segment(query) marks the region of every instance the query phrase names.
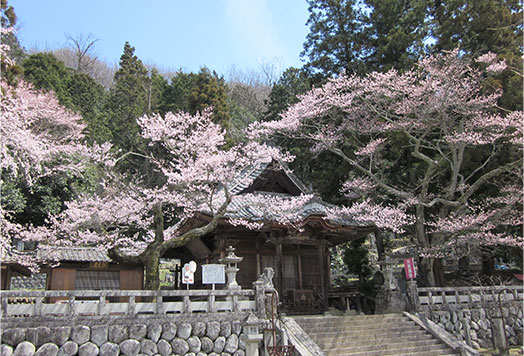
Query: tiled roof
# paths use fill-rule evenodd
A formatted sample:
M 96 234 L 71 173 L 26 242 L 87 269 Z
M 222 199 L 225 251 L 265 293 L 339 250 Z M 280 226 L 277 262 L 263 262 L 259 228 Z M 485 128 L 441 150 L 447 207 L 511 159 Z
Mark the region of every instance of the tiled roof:
M 270 167 L 273 162 L 268 162 L 249 167 L 242 172 L 232 183 L 228 185 L 229 192 L 233 195 L 232 200 L 228 208 L 229 212 L 224 216 L 227 218 L 235 218 L 253 221 L 272 220 L 276 221 L 280 220 L 280 216 L 268 216 L 267 213 L 262 211 L 255 206 L 251 205 L 249 199 L 244 196 L 240 193 L 249 187 L 256 179 L 262 175 L 264 171 Z M 299 219 L 304 220 L 311 216 L 326 216 L 328 208 L 333 206 L 325 202 L 318 196 L 314 195 L 308 203 L 300 207 L 300 210 L 295 212 Z M 304 194 L 313 194 L 312 190 L 305 185 L 291 170 L 284 162 L 275 162 L 298 189 Z M 362 224 L 345 218 L 341 218 L 330 222 L 340 225 L 345 225 L 362 226 Z M 256 194 L 265 194 L 270 196 L 289 197 L 291 200 L 291 195 L 279 193 L 267 192 L 256 192 Z
M 39 246 L 37 253 L 37 258 L 44 260 L 67 261 L 94 262 L 111 262 L 111 259 L 108 257 L 106 252 L 94 247 L 68 247 L 46 246 Z
M 242 195 L 238 195 L 233 197 L 229 207 L 228 208 L 229 212 L 225 216 L 226 218 L 243 219 L 256 222 L 257 221 L 270 220 L 279 221 L 281 216 L 268 216 L 266 212 L 261 211 L 258 207 L 251 205 L 249 199 Z M 298 210 L 291 213 L 299 219 L 303 221 L 312 216 L 327 216 L 327 211 L 332 205 L 322 201 L 320 197 L 314 195 L 309 202 L 297 208 Z M 340 218 L 330 222 L 340 225 L 347 225 L 360 226 L 363 224 L 347 219 Z M 259 192 L 256 194 L 262 194 L 284 198 L 288 197 L 291 199 L 292 195 L 266 192 Z

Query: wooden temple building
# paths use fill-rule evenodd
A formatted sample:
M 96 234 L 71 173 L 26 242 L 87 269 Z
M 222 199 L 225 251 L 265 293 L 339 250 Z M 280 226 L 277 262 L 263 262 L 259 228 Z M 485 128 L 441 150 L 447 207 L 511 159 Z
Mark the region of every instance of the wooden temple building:
M 230 206 L 231 210 L 220 222 L 213 232 L 201 238 L 192 241 L 182 247 L 170 252 L 170 257 L 180 258 L 183 264 L 193 259 L 198 265 L 216 263 L 225 256 L 227 247 L 234 246 L 235 254 L 243 259 L 238 266 L 237 282 L 243 288 L 252 288 L 252 284 L 262 273 L 265 267 L 272 267 L 275 272 L 273 281 L 288 312 L 303 308 L 305 312 L 326 310 L 328 305 L 328 290 L 331 284 L 329 247 L 363 238 L 376 229 L 344 219 L 332 221 L 326 219 L 326 212 L 329 205 L 316 196 L 298 210 L 299 221 L 292 226 L 280 223 L 280 219 L 262 216 L 255 207 L 249 205 L 249 199 L 243 198 L 246 193 L 273 195 L 284 197 L 298 196 L 302 194 L 312 194 L 311 189 L 305 186 L 289 169 L 285 164 L 278 162 L 253 167 L 245 171 L 238 183 L 232 183 L 228 190 L 235 195 Z M 255 231 L 241 226 L 234 226 L 227 221 L 231 218 L 239 218 L 255 222 L 263 222 L 263 226 Z M 211 217 L 205 213 L 200 213 L 186 223 L 186 229 L 204 225 Z M 198 288 L 202 273 L 196 272 L 194 288 Z M 248 185 L 241 183 L 246 181 L 246 174 L 252 183 Z

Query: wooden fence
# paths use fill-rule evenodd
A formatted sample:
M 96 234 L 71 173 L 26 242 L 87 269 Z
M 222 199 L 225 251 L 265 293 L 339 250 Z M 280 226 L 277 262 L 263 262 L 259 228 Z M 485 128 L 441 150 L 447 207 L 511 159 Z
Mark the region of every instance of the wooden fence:
M 122 315 L 129 316 L 140 314 L 194 313 L 203 312 L 211 313 L 228 312 L 255 311 L 257 307 L 254 290 L 186 290 L 162 291 L 126 290 L 82 291 L 76 290 L 74 291 L 4 291 L 0 292 L 2 318 L 45 317 Z
M 451 304 L 460 305 L 474 304 L 477 303 L 498 302 L 500 293 L 500 301 L 507 301 L 514 300 L 516 295 L 520 296 L 521 301 L 524 296 L 524 286 L 491 286 L 489 287 L 444 287 L 418 288 L 418 297 L 420 306 L 428 306 L 432 308 L 439 305 L 447 305 Z

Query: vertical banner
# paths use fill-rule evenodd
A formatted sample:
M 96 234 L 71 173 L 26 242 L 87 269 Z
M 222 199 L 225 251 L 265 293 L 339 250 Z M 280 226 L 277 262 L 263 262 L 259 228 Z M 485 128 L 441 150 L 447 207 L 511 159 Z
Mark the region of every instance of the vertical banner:
M 416 271 L 415 271 L 413 258 L 407 258 L 403 260 L 405 261 L 404 262 L 405 276 L 407 280 L 413 279 L 416 278 Z

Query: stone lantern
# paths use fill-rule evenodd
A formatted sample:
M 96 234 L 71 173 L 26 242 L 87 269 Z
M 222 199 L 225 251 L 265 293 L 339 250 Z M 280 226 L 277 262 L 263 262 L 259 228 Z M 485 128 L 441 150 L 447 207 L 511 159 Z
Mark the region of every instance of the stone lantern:
M 260 332 L 260 326 L 261 320 L 256 317 L 253 313 L 250 313 L 243 323 L 244 327 L 244 334 L 241 336 L 246 345 L 246 356 L 259 356 L 259 351 L 258 346 L 260 342 L 263 338 L 263 336 Z
M 227 253 L 226 257 L 220 259 L 219 262 L 226 265 L 225 271 L 227 275 L 228 279 L 226 286 L 227 289 L 234 290 L 239 290 L 242 288 L 238 284 L 236 280 L 236 275 L 239 270 L 237 266 L 244 258 L 236 256 L 234 252 L 236 250 L 231 245 L 226 249 Z

